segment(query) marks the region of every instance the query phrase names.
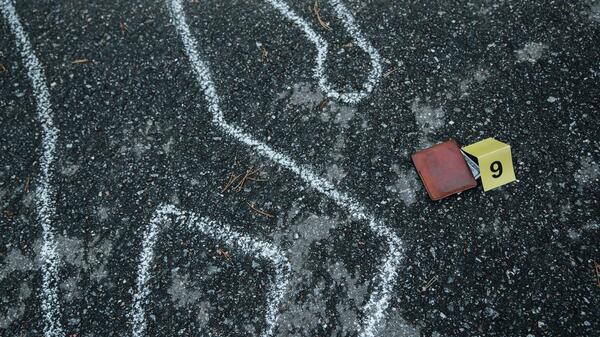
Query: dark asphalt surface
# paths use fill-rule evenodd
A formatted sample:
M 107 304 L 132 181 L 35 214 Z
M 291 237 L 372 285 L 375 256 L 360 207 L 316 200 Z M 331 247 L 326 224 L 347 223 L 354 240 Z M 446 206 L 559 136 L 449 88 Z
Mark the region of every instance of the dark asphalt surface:
M 600 336 L 600 288 L 593 265 L 600 260 L 600 1 L 345 1 L 365 36 L 381 54 L 384 75 L 371 95 L 353 107 L 334 100 L 320 108 L 324 96 L 313 77 L 315 47 L 293 25 L 264 1 L 186 1 L 186 15 L 203 57 L 210 66 L 226 119 L 315 171 L 355 197 L 396 231 L 408 246 L 379 336 Z M 19 1 L 14 5 L 46 74 L 58 135 L 55 176 L 57 216 L 54 224 L 62 263 L 60 293 L 62 324 L 68 336 L 118 336 L 130 334 L 130 311 L 144 230 L 157 206 L 166 202 L 228 224 L 237 231 L 281 247 L 292 265 L 292 285 L 284 300 L 275 336 L 354 336 L 386 246 L 364 224 L 291 173 L 215 128 L 181 41 L 162 1 L 79 2 Z M 42 140 L 31 85 L 10 27 L 3 19 L 0 31 L 0 119 L 0 336 L 42 336 L 40 249 L 42 230 L 35 216 L 35 191 Z M 222 243 L 180 228 L 166 229 L 158 242 L 152 273 L 147 335 L 155 336 L 258 336 L 264 327 L 265 291 L 271 272 L 269 264 L 225 247 Z M 491 136 L 510 144 L 518 181 L 486 193 L 479 187 L 439 202 L 430 201 L 412 166 L 409 155 L 426 146 L 454 137 L 463 146 Z M 320 3 L 322 17 L 330 23 L 331 31 L 323 30 L 309 9 L 311 1 L 290 1 L 290 6 L 330 43 L 326 74 L 339 88 L 359 88 L 370 68 L 369 58 L 352 40 L 325 0 Z M 242 191 L 221 192 L 231 172 L 240 173 L 259 166 L 268 181 L 250 181 Z M 268 218 L 248 208 L 248 202 L 275 216 Z

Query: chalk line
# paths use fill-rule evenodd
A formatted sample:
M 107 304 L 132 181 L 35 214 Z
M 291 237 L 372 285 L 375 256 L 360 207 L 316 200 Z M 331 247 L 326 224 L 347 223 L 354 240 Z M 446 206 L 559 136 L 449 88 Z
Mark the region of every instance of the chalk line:
M 40 158 L 41 175 L 38 180 L 36 191 L 36 206 L 38 222 L 42 224 L 43 236 L 43 245 L 41 250 L 42 272 L 43 276 L 42 285 L 42 309 L 45 323 L 44 330 L 44 335 L 48 337 L 63 336 L 63 331 L 60 321 L 60 306 L 58 296 L 58 290 L 59 278 L 58 271 L 60 259 L 57 253 L 57 247 L 52 223 L 56 213 L 56 209 L 54 204 L 55 192 L 52 186 L 56 143 L 59 130 L 54 126 L 52 109 L 44 73 L 39 61 L 34 52 L 27 35 L 24 30 L 11 0 L 0 0 L 1 10 L 13 33 L 34 92 L 36 103 L 37 116 L 42 128 L 42 152 Z
M 359 327 L 361 337 L 373 337 L 384 317 L 389 303 L 390 295 L 393 289 L 397 275 L 397 270 L 403 255 L 404 245 L 401 239 L 387 226 L 378 220 L 353 198 L 347 194 L 336 190 L 330 182 L 320 177 L 309 168 L 298 164 L 288 156 L 273 149 L 266 144 L 257 140 L 237 126 L 226 121 L 220 106 L 220 100 L 210 73 L 208 64 L 201 59 L 196 39 L 192 37 L 182 6 L 182 0 L 167 0 L 167 6 L 178 33 L 181 37 L 182 41 L 198 83 L 208 103 L 208 109 L 212 116 L 212 123 L 234 139 L 248 146 L 261 155 L 266 157 L 294 173 L 313 188 L 330 198 L 341 207 L 346 209 L 354 219 L 367 221 L 371 230 L 385 241 L 388 247 L 388 252 L 383 262 L 378 268 L 378 274 L 379 282 L 376 283 L 368 301 L 364 308 L 365 317 Z
M 382 73 L 381 59 L 379 53 L 363 35 L 357 25 L 354 18 L 348 9 L 338 0 L 331 0 L 335 14 L 355 41 L 358 46 L 369 55 L 371 63 L 371 70 L 366 81 L 362 84 L 362 90 L 358 92 L 340 93 L 330 84 L 325 74 L 324 65 L 327 57 L 328 49 L 328 44 L 319 34 L 314 31 L 306 21 L 295 13 L 285 2 L 278 0 L 267 0 L 270 4 L 289 20 L 302 29 L 306 38 L 314 44 L 317 50 L 313 72 L 313 76 L 318 80 L 319 87 L 331 98 L 337 99 L 349 104 L 355 104 L 370 94 L 379 81 Z
M 289 281 L 290 265 L 286 257 L 277 247 L 270 243 L 257 240 L 236 232 L 226 225 L 213 221 L 206 217 L 200 217 L 193 213 L 181 211 L 172 205 L 161 205 L 156 210 L 145 232 L 144 236 L 136 286 L 136 292 L 133 297 L 133 303 L 131 315 L 133 319 L 132 326 L 132 333 L 134 337 L 144 336 L 146 327 L 145 310 L 150 292 L 147 284 L 150 277 L 150 266 L 154 258 L 154 251 L 158 237 L 166 224 L 174 218 L 173 223 L 184 225 L 191 230 L 197 230 L 201 233 L 225 244 L 244 253 L 270 261 L 273 265 L 275 270 L 275 276 L 267 296 L 267 308 L 265 316 L 266 327 L 261 335 L 263 337 L 269 337 L 273 335 L 279 315 L 279 307 L 287 289 Z

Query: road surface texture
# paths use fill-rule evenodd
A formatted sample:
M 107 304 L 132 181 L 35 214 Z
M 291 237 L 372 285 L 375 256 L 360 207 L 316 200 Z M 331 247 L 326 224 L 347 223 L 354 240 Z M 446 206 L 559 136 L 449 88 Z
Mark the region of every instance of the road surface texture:
M 600 2 L 556 0 L 388 1 L 205 0 L 127 1 L 1 1 L 0 46 L 0 335 L 5 336 L 390 336 L 599 336 L 600 324 L 600 194 Z M 464 146 L 492 136 L 511 145 L 517 181 L 486 193 L 479 187 L 438 202 L 430 201 L 410 161 L 411 153 L 452 137 Z

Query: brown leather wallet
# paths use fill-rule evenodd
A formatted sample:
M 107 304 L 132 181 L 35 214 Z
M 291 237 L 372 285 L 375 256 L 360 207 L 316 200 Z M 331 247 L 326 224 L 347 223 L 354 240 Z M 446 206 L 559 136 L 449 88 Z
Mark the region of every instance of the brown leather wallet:
M 465 160 L 455 140 L 452 139 L 420 151 L 412 155 L 412 160 L 431 199 L 438 200 L 459 192 L 475 187 L 477 184 L 469 169 Z

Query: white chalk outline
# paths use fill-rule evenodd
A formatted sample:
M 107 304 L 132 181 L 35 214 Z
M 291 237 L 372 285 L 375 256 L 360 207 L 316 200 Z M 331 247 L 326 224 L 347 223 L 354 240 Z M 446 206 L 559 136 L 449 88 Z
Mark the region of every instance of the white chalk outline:
M 286 155 L 276 151 L 266 144 L 255 139 L 237 126 L 226 122 L 220 106 L 220 99 L 218 95 L 207 63 L 202 60 L 198 51 L 197 41 L 192 37 L 182 6 L 182 0 L 166 0 L 171 18 L 182 41 L 198 83 L 208 103 L 208 109 L 212 116 L 212 123 L 224 132 L 238 141 L 248 146 L 261 155 L 266 157 L 294 173 L 313 188 L 330 198 L 341 207 L 347 209 L 349 213 L 354 219 L 368 222 L 370 229 L 387 243 L 388 253 L 383 262 L 378 268 L 378 277 L 381 281 L 376 283 L 368 301 L 364 308 L 365 317 L 358 327 L 361 337 L 374 337 L 377 330 L 385 315 L 397 275 L 397 269 L 403 256 L 404 244 L 391 228 L 379 221 L 372 215 L 357 201 L 346 193 L 337 191 L 330 182 L 320 177 L 309 168 L 298 164 Z
M 335 14 L 355 41 L 358 46 L 369 55 L 371 63 L 371 70 L 366 81 L 363 83 L 361 92 L 340 93 L 330 84 L 325 74 L 324 65 L 327 57 L 328 49 L 328 44 L 319 34 L 314 31 L 306 21 L 295 13 L 285 2 L 278 0 L 266 0 L 270 4 L 289 20 L 302 29 L 306 38 L 314 44 L 317 50 L 313 72 L 313 76 L 317 79 L 319 86 L 330 98 L 337 99 L 349 104 L 355 104 L 359 102 L 370 94 L 379 81 L 382 73 L 381 59 L 379 53 L 363 35 L 357 25 L 354 18 L 348 9 L 338 0 L 331 0 Z
M 188 229 L 197 230 L 206 235 L 246 254 L 271 261 L 275 270 L 275 277 L 270 290 L 267 295 L 267 308 L 265 316 L 266 326 L 261 336 L 268 337 L 273 335 L 279 315 L 279 307 L 288 287 L 291 267 L 286 257 L 277 247 L 270 243 L 257 240 L 236 232 L 226 225 L 213 221 L 206 217 L 200 217 L 193 213 L 181 211 L 172 205 L 161 205 L 156 210 L 144 234 L 136 285 L 136 292 L 133 297 L 133 302 L 131 314 L 132 320 L 132 336 L 137 337 L 144 336 L 146 327 L 145 309 L 150 291 L 147 284 L 150 277 L 150 266 L 154 258 L 154 248 L 164 225 L 174 218 L 173 223 L 185 225 Z
M 45 323 L 44 332 L 45 337 L 55 337 L 64 335 L 60 320 L 60 305 L 58 297 L 58 291 L 59 277 L 58 272 L 60 261 L 57 251 L 57 244 L 54 236 L 53 221 L 57 212 L 54 202 L 56 194 L 52 185 L 54 179 L 55 149 L 59 131 L 54 125 L 52 107 L 44 73 L 39 61 L 34 52 L 27 35 L 24 30 L 11 0 L 1 0 L 1 10 L 13 33 L 34 92 L 36 103 L 37 118 L 42 128 L 42 152 L 40 156 L 40 163 L 41 173 L 36 191 L 36 199 L 37 221 L 42 224 L 43 236 L 43 245 L 41 250 L 42 272 L 43 276 L 42 285 L 43 296 L 42 301 L 42 309 Z

